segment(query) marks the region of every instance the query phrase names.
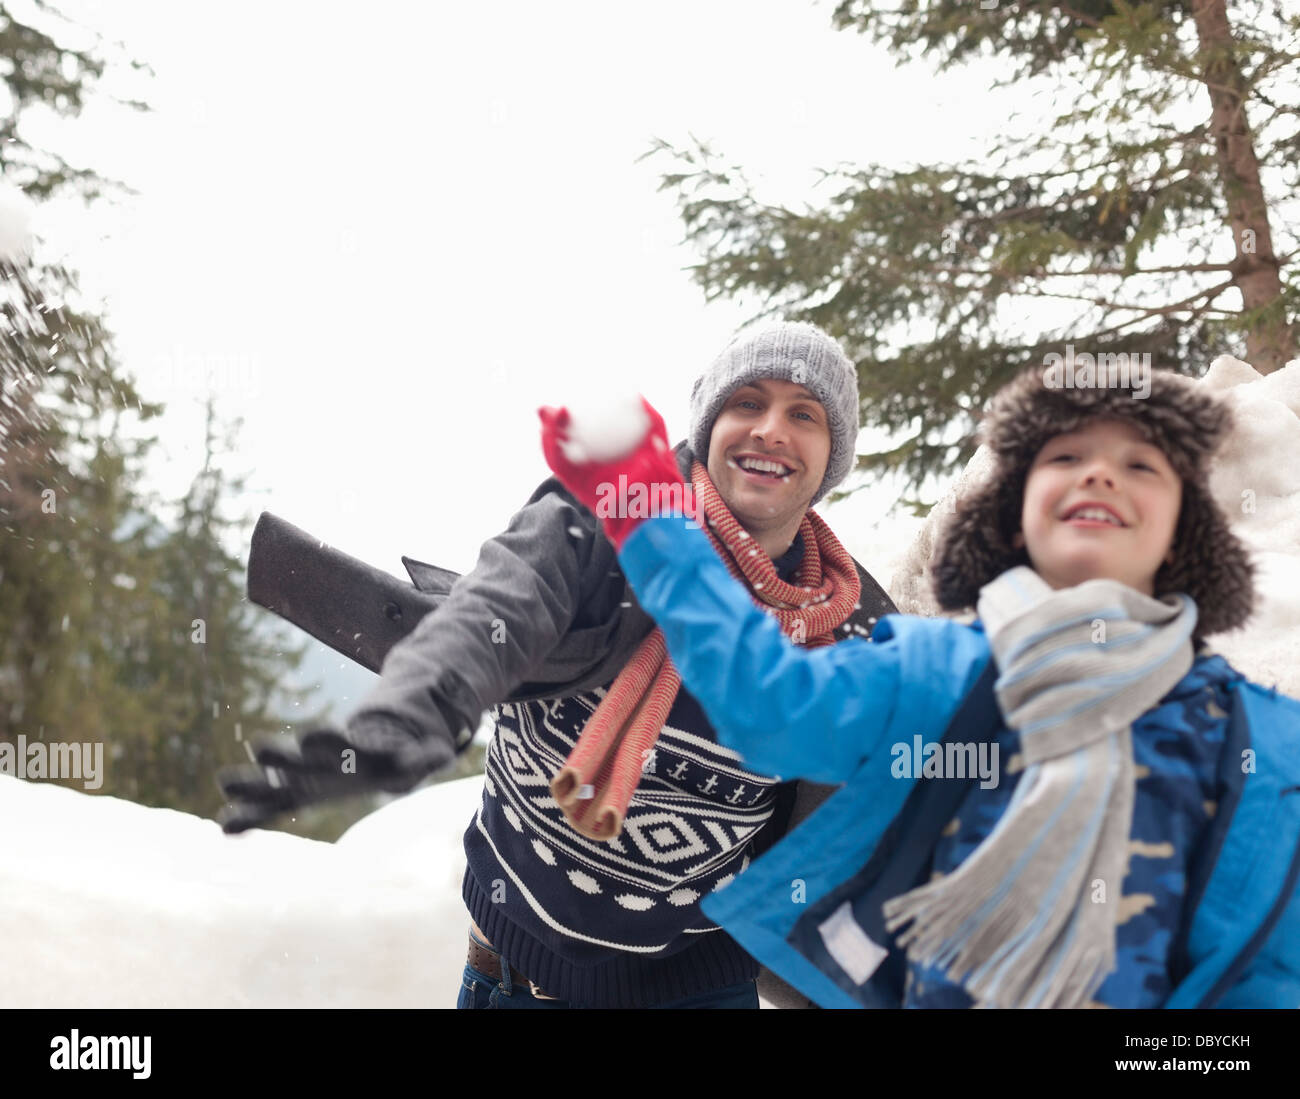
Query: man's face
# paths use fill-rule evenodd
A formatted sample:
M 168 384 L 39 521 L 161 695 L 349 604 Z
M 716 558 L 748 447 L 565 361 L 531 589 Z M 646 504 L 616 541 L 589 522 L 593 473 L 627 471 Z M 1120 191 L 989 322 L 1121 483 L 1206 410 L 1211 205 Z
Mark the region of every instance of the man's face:
M 1182 482 L 1160 449 L 1146 442 L 1134 424 L 1116 420 L 1099 420 L 1047 441 L 1032 464 L 1026 482 L 1022 510 L 1022 535 L 1017 535 L 1017 544 L 1024 544 L 1034 568 L 1053 589 L 1070 587 L 1094 578 L 1112 578 L 1151 596 L 1155 575 L 1169 551 L 1181 506 Z
M 737 389 L 725 403 L 711 430 L 707 471 L 723 499 L 741 525 L 752 531 L 783 527 L 802 518 L 825 475 L 831 444 L 826 410 L 808 389 L 795 383 L 774 379 L 760 379 Z

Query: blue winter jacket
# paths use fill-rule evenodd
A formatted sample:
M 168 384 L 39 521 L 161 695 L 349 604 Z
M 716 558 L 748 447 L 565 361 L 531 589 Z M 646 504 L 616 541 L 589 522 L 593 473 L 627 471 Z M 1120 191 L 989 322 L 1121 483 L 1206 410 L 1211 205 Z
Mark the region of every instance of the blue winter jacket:
M 969 785 L 893 777 L 890 744 L 990 739 L 1001 725 L 992 686 L 997 670 L 980 626 L 894 614 L 880 620 L 871 643 L 855 641 L 809 651 L 793 646 L 731 577 L 700 531 L 675 516 L 645 520 L 625 543 L 619 561 L 643 608 L 658 621 L 687 689 L 701 702 L 723 743 L 759 772 L 843 785 L 816 813 L 727 887 L 703 901 L 701 908 L 763 964 L 824 1007 L 900 1007 L 906 961 L 882 923 L 881 904 L 920 882 L 939 837 Z M 1218 776 L 1224 795 L 1189 870 L 1183 920 L 1170 957 L 1174 987 L 1165 1007 L 1300 1007 L 1300 702 L 1242 680 L 1231 685 L 1233 704 Z

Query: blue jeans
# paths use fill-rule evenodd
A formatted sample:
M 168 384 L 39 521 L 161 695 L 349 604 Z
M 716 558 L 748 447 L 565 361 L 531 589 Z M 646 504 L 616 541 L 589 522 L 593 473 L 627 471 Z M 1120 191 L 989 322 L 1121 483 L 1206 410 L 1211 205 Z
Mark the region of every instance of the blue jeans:
M 566 1009 L 573 1006 L 568 1001 L 536 998 L 528 985 L 512 981 L 507 960 L 501 956 L 502 978 L 498 981 L 467 965 L 463 972 L 461 988 L 457 1004 L 457 1009 Z M 682 999 L 654 1006 L 665 1009 L 759 1009 L 756 981 L 749 980 L 725 988 L 709 990 Z

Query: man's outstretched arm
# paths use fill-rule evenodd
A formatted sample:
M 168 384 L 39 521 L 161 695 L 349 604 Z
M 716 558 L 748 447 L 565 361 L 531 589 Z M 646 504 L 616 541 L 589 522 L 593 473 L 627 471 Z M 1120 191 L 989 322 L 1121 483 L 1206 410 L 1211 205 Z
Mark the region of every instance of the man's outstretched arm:
M 451 761 L 469 742 L 483 712 L 500 702 L 540 664 L 568 629 L 582 603 L 584 579 L 618 568 L 612 547 L 600 534 L 594 519 L 552 482 L 553 492 L 540 489 L 503 532 L 483 545 L 476 568 L 457 582 L 447 600 L 387 653 L 378 682 L 347 720 L 343 730 L 313 728 L 298 738 L 285 735 L 262 742 L 254 752 L 257 765 L 223 769 L 218 783 L 229 800 L 220 818 L 226 832 L 242 831 L 299 806 L 377 790 L 400 793 Z

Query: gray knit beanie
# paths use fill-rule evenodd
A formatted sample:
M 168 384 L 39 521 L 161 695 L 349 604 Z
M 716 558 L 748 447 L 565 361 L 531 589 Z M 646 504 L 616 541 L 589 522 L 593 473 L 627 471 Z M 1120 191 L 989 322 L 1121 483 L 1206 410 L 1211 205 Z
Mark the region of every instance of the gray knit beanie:
M 736 338 L 694 383 L 691 396 L 690 449 L 707 466 L 708 448 L 714 422 L 731 394 L 742 386 L 760 379 L 779 379 L 802 385 L 814 393 L 827 412 L 831 446 L 825 476 L 810 505 L 816 503 L 847 476 L 854 463 L 859 423 L 859 401 L 856 371 L 837 342 L 815 325 L 798 322 L 784 322 Z

